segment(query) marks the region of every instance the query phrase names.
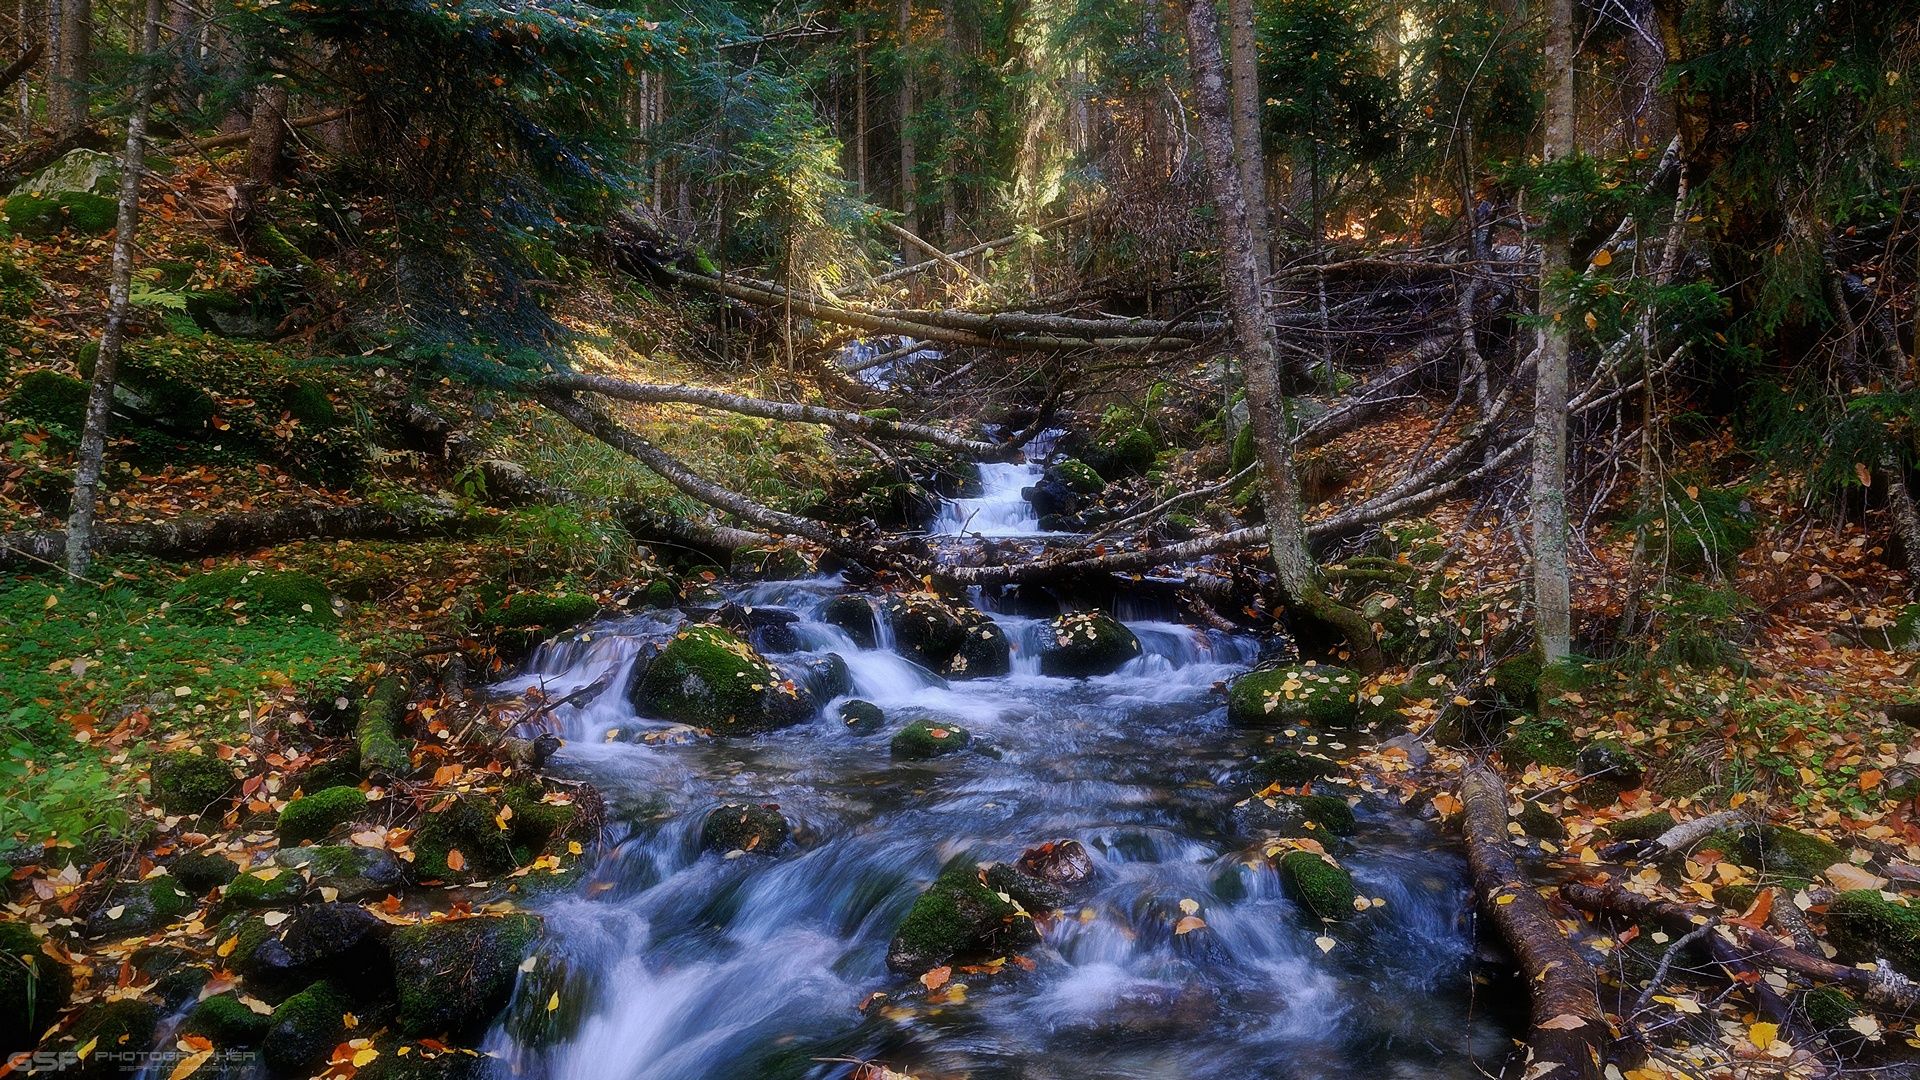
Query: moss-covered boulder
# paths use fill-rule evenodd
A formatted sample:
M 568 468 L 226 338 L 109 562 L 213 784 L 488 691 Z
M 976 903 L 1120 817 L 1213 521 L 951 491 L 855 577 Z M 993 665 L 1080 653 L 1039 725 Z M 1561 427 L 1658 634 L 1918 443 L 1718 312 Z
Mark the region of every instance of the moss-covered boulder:
M 893 631 L 895 651 L 936 673 L 954 679 L 1004 675 L 1011 670 L 1011 648 L 1002 630 L 987 616 L 971 607 L 949 603 L 930 594 L 889 595 L 883 609 Z
M 221 896 L 222 910 L 272 908 L 294 904 L 307 890 L 306 881 L 300 873 L 275 866 L 271 866 L 236 876 L 224 889 Z
M 924 760 L 964 750 L 971 741 L 971 733 L 957 724 L 916 720 L 897 733 L 890 744 L 893 757 L 911 760 Z
M 818 614 L 820 620 L 843 630 L 855 644 L 862 648 L 874 648 L 877 640 L 875 618 L 872 606 L 865 596 L 842 594 L 830 598 L 821 607 Z
M 178 1029 L 181 1034 L 204 1036 L 218 1049 L 258 1045 L 272 1026 L 268 1015 L 257 1013 L 232 994 L 220 994 L 201 1001 L 188 1013 Z
M 0 1059 L 15 1052 L 32 1049 L 71 999 L 72 979 L 67 966 L 46 951 L 43 940 L 24 924 L 16 922 L 0 922 Z
M 366 812 L 366 794 L 356 787 L 337 786 L 290 801 L 279 816 L 278 833 L 283 844 L 297 844 L 324 839 L 337 828 L 355 820 Z
M 701 847 L 706 850 L 727 853 L 736 851 L 772 855 L 785 845 L 790 836 L 790 827 L 778 810 L 768 806 L 745 804 L 728 804 L 717 808 L 708 814 L 701 830 Z
M 858 734 L 869 734 L 881 729 L 885 722 L 885 712 L 871 702 L 860 699 L 854 699 L 843 703 L 839 709 L 839 716 L 843 724 L 848 730 Z
M 1085 677 L 1109 674 L 1141 654 L 1141 645 L 1135 634 L 1119 621 L 1099 612 L 1067 613 L 1054 619 L 1049 627 L 1050 635 L 1042 648 L 1039 659 L 1042 673 L 1055 676 Z
M 211 609 L 251 619 L 268 618 L 323 625 L 340 621 L 335 598 L 324 582 L 307 573 L 239 566 L 188 577 L 173 589 L 172 600 L 182 610 Z
M 185 915 L 194 905 L 194 897 L 182 890 L 170 876 L 163 875 L 135 883 L 116 886 L 106 905 L 96 911 L 88 923 L 88 932 L 94 936 L 121 937 L 148 933 Z
M 282 404 L 288 414 L 306 428 L 318 431 L 330 429 L 339 423 L 339 415 L 331 396 L 324 385 L 312 379 L 301 379 L 290 384 L 281 392 Z
M 1658 811 L 1653 813 L 1618 820 L 1604 825 L 1604 830 L 1609 839 L 1616 842 L 1655 839 L 1677 824 L 1672 814 L 1666 811 Z
M 1014 865 L 998 863 L 986 868 L 984 880 L 988 887 L 1007 896 L 1029 913 L 1045 913 L 1065 908 L 1069 898 L 1065 890 L 1039 877 L 1029 874 Z
M 499 825 L 500 808 L 480 795 L 463 795 L 428 813 L 413 838 L 414 875 L 424 881 L 466 882 L 494 878 L 513 869 L 515 862 L 510 834 Z
M 354 1006 L 348 994 L 326 982 L 318 982 L 280 1002 L 272 1014 L 262 1048 L 264 1061 L 275 1074 L 307 1076 L 326 1061 L 330 1052 L 341 1040 L 346 1030 L 345 1018 Z
M 1642 767 L 1629 748 L 1616 739 L 1597 739 L 1581 747 L 1575 757 L 1575 770 L 1585 779 L 1579 787 L 1579 796 L 1590 805 L 1603 806 L 1612 804 L 1625 792 L 1639 787 L 1644 774 Z
M 898 972 L 925 971 L 954 958 L 987 958 L 1034 944 L 1040 939 L 1030 917 L 984 882 L 982 872 L 968 860 L 949 865 L 915 902 L 888 945 L 887 965 Z
M 721 734 L 754 734 L 805 722 L 817 709 L 812 694 L 785 677 L 749 645 L 719 626 L 698 625 L 687 627 L 673 637 L 635 680 L 630 694 L 637 709 L 645 714 L 709 729 Z
M 1159 448 L 1154 436 L 1144 428 L 1136 426 L 1119 430 L 1110 437 L 1082 452 L 1085 460 L 1101 476 L 1116 479 L 1143 475 L 1154 466 Z
M 1763 825 L 1746 829 L 1740 834 L 1737 852 L 1743 863 L 1760 871 L 1768 880 L 1796 888 L 1810 884 L 1830 866 L 1848 861 L 1847 854 L 1841 847 L 1817 836 L 1778 826 Z M 1735 849 L 1722 849 L 1734 855 Z
M 0 200 L 0 211 L 11 234 L 32 239 L 46 239 L 68 230 L 87 236 L 100 235 L 113 229 L 117 220 L 117 204 L 114 199 L 88 192 L 61 192 L 49 194 L 22 193 Z
M 478 619 L 479 626 L 491 629 L 519 629 L 556 632 L 573 627 L 594 617 L 601 608 L 593 597 L 578 592 L 560 591 L 552 593 L 519 592 L 506 596 L 491 604 Z
M 1839 893 L 1828 906 L 1826 921 L 1829 939 L 1843 958 L 1853 962 L 1884 960 L 1907 977 L 1920 979 L 1920 907 L 1890 899 L 1880 892 L 1869 890 L 1852 890 Z
M 1356 895 L 1354 883 L 1350 874 L 1329 857 L 1317 852 L 1296 849 L 1279 858 L 1278 869 L 1284 890 L 1292 900 L 1322 920 L 1338 920 L 1351 916 Z
M 179 751 L 156 755 L 150 770 L 151 798 L 168 814 L 199 814 L 218 809 L 234 791 L 237 785 L 231 766 L 208 754 Z
M 67 1034 L 65 1043 L 58 1049 L 72 1049 L 92 1044 L 93 1050 L 77 1070 L 60 1072 L 62 1077 L 77 1076 L 90 1080 L 94 1078 L 123 1077 L 128 1074 L 119 1055 L 152 1050 L 161 1017 L 160 1009 L 156 1004 L 143 998 L 116 998 L 102 1001 L 88 1008 Z
M 1301 665 L 1246 673 L 1233 680 L 1228 687 L 1228 719 L 1236 725 L 1258 726 L 1262 725 L 1336 727 L 1353 725 L 1357 718 L 1357 692 L 1362 679 L 1349 669 L 1319 665 Z
M 817 702 L 826 702 L 851 693 L 853 688 L 853 676 L 847 661 L 839 653 L 829 653 L 800 660 L 794 668 L 796 682 L 804 686 Z
M 1527 716 L 1516 724 L 1510 725 L 1500 746 L 1500 755 L 1511 764 L 1537 764 L 1571 768 L 1580 750 L 1570 731 L 1561 721 Z
M 1349 835 L 1355 831 L 1356 821 L 1351 807 L 1345 799 L 1333 796 L 1290 794 L 1277 794 L 1268 796 L 1256 796 L 1235 805 L 1231 814 L 1240 831 L 1247 836 L 1304 836 Z
M 1094 469 L 1084 462 L 1072 457 L 1057 462 L 1047 468 L 1046 477 L 1062 482 L 1073 493 L 1080 496 L 1094 496 L 1100 494 L 1106 486 L 1104 478 Z
M 7 400 L 7 412 L 14 418 L 62 428 L 74 436 L 78 435 L 84 422 L 85 409 L 90 390 L 88 383 L 63 374 L 43 369 L 25 374 Z
M 236 864 L 225 857 L 208 852 L 192 852 L 178 857 L 169 866 L 169 872 L 185 891 L 195 894 L 202 894 L 231 882 L 239 872 Z
M 390 943 L 398 1005 L 396 1028 L 405 1037 L 444 1036 L 469 1040 L 483 1031 L 509 1000 L 521 961 L 530 953 L 541 931 L 541 920 L 532 914 L 518 913 L 420 924 L 395 931 Z
M 1343 770 L 1338 763 L 1323 756 L 1282 749 L 1263 759 L 1252 768 L 1252 779 L 1263 784 L 1276 784 L 1287 787 L 1297 787 L 1318 780 L 1339 776 Z
M 277 861 L 291 871 L 300 872 L 314 890 L 330 890 L 338 900 L 355 900 L 368 897 L 380 897 L 403 887 L 406 880 L 405 866 L 389 852 L 348 844 L 297 847 L 281 851 Z

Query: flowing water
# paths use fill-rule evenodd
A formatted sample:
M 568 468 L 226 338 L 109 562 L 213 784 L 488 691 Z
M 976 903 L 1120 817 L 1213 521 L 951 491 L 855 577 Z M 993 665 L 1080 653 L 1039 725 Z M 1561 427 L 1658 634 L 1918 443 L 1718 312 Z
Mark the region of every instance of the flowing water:
M 1353 1078 L 1480 1077 L 1472 1061 L 1497 1062 L 1511 1033 L 1473 1007 L 1464 867 L 1436 833 L 1394 809 L 1362 802 L 1359 835 L 1339 856 L 1378 907 L 1331 931 L 1298 910 L 1249 839 L 1235 834 L 1227 809 L 1251 789 L 1245 773 L 1257 736 L 1228 727 L 1216 685 L 1254 662 L 1255 640 L 1148 618 L 1130 621 L 1144 654 L 1113 675 L 1088 679 L 1045 678 L 1036 669 L 1041 620 L 993 613 L 1015 648 L 1011 675 L 947 684 L 891 652 L 883 624 L 877 648 L 863 649 L 814 613 L 844 586 L 829 578 L 739 588 L 733 600 L 795 611 L 802 655 L 836 651 L 850 663 L 856 695 L 886 710 L 887 730 L 866 736 L 846 731 L 829 702 L 814 722 L 753 739 L 708 739 L 634 713 L 621 689 L 637 652 L 673 631 L 678 614 L 607 623 L 545 646 L 506 691 L 541 684 L 551 698 L 608 678 L 605 692 L 555 717 L 566 743 L 555 768 L 590 779 L 607 795 L 613 821 L 607 851 L 580 889 L 544 902 L 550 953 L 564 963 L 577 1024 L 543 1045 L 525 1045 L 496 1030 L 488 1044 L 515 1075 L 570 1080 L 698 1080 L 848 1076 L 857 1060 L 875 1059 L 926 1078 Z M 889 973 L 884 958 L 890 935 L 925 884 L 952 858 L 1010 861 L 1035 843 L 1070 836 L 1087 846 L 1097 870 L 1065 917 L 1046 923 L 1030 971 L 956 975 L 965 999 L 932 1005 L 914 978 Z M 797 844 L 779 857 L 701 853 L 698 833 L 706 812 L 725 802 L 775 803 L 794 825 Z M 890 759 L 890 731 L 921 716 L 962 723 L 983 748 L 913 764 Z M 948 507 L 951 518 L 1029 535 L 1038 531 L 1011 484 L 986 466 L 982 496 Z M 1197 901 L 1206 930 L 1173 934 L 1187 899 Z

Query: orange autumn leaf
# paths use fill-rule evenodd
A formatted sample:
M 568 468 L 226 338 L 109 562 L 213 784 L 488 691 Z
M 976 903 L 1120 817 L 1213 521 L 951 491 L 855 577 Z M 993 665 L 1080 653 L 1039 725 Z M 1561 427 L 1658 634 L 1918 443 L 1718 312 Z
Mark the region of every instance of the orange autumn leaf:
M 951 967 L 942 965 L 927 972 L 921 976 L 920 981 L 925 989 L 929 991 L 937 990 L 949 982 L 951 975 Z
M 446 856 L 446 862 L 449 869 L 457 872 L 462 871 L 466 868 L 467 862 L 462 852 L 457 849 L 449 849 Z

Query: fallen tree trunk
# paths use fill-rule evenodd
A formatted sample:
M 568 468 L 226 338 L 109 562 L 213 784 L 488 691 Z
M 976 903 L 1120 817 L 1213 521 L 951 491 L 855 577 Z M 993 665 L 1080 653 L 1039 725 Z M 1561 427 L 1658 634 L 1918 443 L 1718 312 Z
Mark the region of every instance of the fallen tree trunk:
M 342 540 L 399 540 L 490 530 L 493 522 L 436 506 L 398 511 L 367 505 L 304 504 L 280 509 L 204 517 L 184 517 L 160 523 L 97 525 L 91 550 L 98 553 L 134 554 L 171 559 L 185 559 L 249 551 L 307 539 Z M 66 530 L 52 529 L 0 534 L 0 568 L 14 569 L 33 564 L 54 565 L 65 551 Z
M 698 387 L 635 383 L 604 376 L 567 373 L 545 376 L 532 385 L 536 393 L 565 393 L 588 392 L 619 400 L 644 403 L 683 403 L 768 419 L 817 424 L 845 432 L 897 441 L 923 441 L 979 458 L 997 460 L 1018 454 L 1017 447 L 964 438 L 940 428 L 911 422 L 883 420 L 857 413 L 816 406 L 769 401 Z
M 616 509 L 615 516 L 622 526 L 637 542 L 654 549 L 665 548 L 695 552 L 724 567 L 731 566 L 734 554 L 740 550 L 776 545 L 780 540 L 771 534 L 736 528 L 700 520 L 658 513 L 638 504 L 629 504 Z
M 538 400 L 581 431 L 636 459 L 676 488 L 707 505 L 717 508 L 776 534 L 790 535 L 808 540 L 856 562 L 871 555 L 869 548 L 833 532 L 815 520 L 768 507 L 708 480 L 609 417 L 568 394 L 555 391 L 538 394 Z
M 1750 926 L 1725 925 L 1721 928 L 1737 937 L 1737 942 L 1717 932 L 1709 936 L 1715 961 L 1735 971 L 1762 965 L 1770 966 L 1853 991 L 1861 1002 L 1884 1014 L 1905 1017 L 1920 1009 L 1920 986 L 1881 961 L 1872 969 L 1842 965 L 1799 949 L 1794 943 Z M 1685 906 L 1634 893 L 1615 885 L 1575 884 L 1562 885 L 1561 893 L 1569 903 L 1584 910 L 1635 920 L 1647 919 L 1658 923 L 1668 930 L 1696 925 L 1696 914 Z M 1750 984 L 1763 988 L 1764 981 Z
M 891 235 L 928 256 L 936 263 L 944 265 L 974 283 L 984 285 L 986 282 L 941 249 L 913 233 L 892 223 L 882 220 L 881 225 Z
M 1016 234 L 985 242 L 957 251 L 889 271 L 840 292 L 842 296 L 853 297 L 861 295 L 874 287 L 928 271 L 947 262 L 959 260 L 1011 245 L 1021 238 Z M 1086 212 L 1078 212 L 1038 225 L 1033 232 L 1040 234 L 1083 220 L 1090 215 Z
M 251 130 L 242 130 L 198 140 L 185 140 L 171 144 L 161 149 L 161 153 L 167 156 L 179 156 L 186 153 L 203 153 L 211 150 L 243 145 L 253 136 Z M 284 125 L 291 130 L 298 130 L 339 120 L 347 116 L 351 110 L 349 106 L 285 120 Z
M 1601 857 L 1608 860 L 1631 858 L 1641 861 L 1655 862 L 1674 852 L 1685 851 L 1719 829 L 1736 827 L 1746 820 L 1746 816 L 1737 811 L 1723 811 L 1677 824 L 1656 837 L 1638 840 L 1629 840 L 1607 845 L 1599 850 Z
M 1506 786 L 1486 764 L 1474 764 L 1467 769 L 1460 788 L 1469 865 L 1480 910 L 1497 927 L 1518 958 L 1531 998 L 1531 1032 L 1524 1075 L 1534 1080 L 1599 1080 L 1604 1049 L 1611 1032 L 1597 999 L 1595 971 L 1566 938 L 1553 915 L 1515 862 L 1509 844 Z

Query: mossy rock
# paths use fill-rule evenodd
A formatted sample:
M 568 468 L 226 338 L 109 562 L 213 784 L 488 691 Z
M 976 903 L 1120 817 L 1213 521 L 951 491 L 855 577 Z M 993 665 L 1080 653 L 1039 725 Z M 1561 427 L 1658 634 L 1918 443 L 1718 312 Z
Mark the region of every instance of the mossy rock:
M 1489 673 L 1488 682 L 1506 705 L 1524 712 L 1534 712 L 1537 706 L 1542 675 L 1542 664 L 1536 656 L 1528 653 L 1512 657 L 1497 664 Z
M 1350 726 L 1357 721 L 1357 692 L 1362 680 L 1354 671 L 1332 666 L 1303 665 L 1247 673 L 1233 680 L 1228 689 L 1228 720 L 1242 726 L 1295 726 L 1337 727 Z
M 366 810 L 366 795 L 356 787 L 338 786 L 293 800 L 281 812 L 278 825 L 278 833 L 283 844 L 297 844 L 323 839 L 338 827 L 352 821 Z
M 1761 871 L 1768 879 L 1797 888 L 1810 884 L 1830 866 L 1848 861 L 1847 854 L 1841 847 L 1819 837 L 1778 826 L 1764 825 L 1741 833 L 1738 851 L 1745 863 Z
M 224 916 L 213 930 L 211 940 L 217 948 L 225 948 L 228 941 L 233 941 L 226 962 L 232 969 L 251 978 L 258 971 L 253 962 L 254 955 L 275 933 L 257 913 L 241 911 Z
M 95 936 L 122 937 L 149 933 L 185 915 L 194 906 L 194 897 L 179 888 L 177 882 L 169 876 L 163 875 L 132 884 L 116 887 L 107 904 L 95 913 L 88 925 L 89 932 Z
M 967 730 L 956 724 L 916 720 L 897 733 L 890 744 L 893 757 L 911 760 L 924 760 L 964 750 L 971 743 L 971 735 Z
M 1050 634 L 1041 651 L 1039 659 L 1042 673 L 1053 676 L 1085 677 L 1109 674 L 1141 654 L 1141 645 L 1135 634 L 1120 622 L 1100 612 L 1081 612 L 1061 615 L 1050 623 Z
M 228 885 L 238 874 L 239 870 L 234 862 L 222 856 L 207 852 L 191 852 L 178 857 L 168 867 L 170 875 L 189 893 L 204 894 L 212 889 Z
M 7 412 L 16 418 L 59 427 L 77 437 L 83 425 L 90 388 L 88 382 L 45 369 L 28 373 L 21 380 L 7 400 Z
M 675 635 L 635 681 L 632 694 L 636 707 L 645 713 L 680 723 L 709 728 L 720 734 L 752 734 L 790 726 L 811 719 L 816 709 L 811 694 L 784 678 L 765 658 L 723 627 L 696 624 Z
M 408 741 L 399 733 L 407 711 L 407 701 L 411 688 L 407 680 L 391 674 L 376 680 L 361 703 L 356 728 L 356 742 L 359 770 L 369 779 L 377 782 L 408 776 L 413 769 Z
M 307 883 L 300 873 L 280 868 L 269 868 L 263 872 L 270 876 L 262 877 L 260 872 L 251 872 L 237 876 L 225 888 L 221 898 L 222 909 L 256 909 L 281 907 L 293 904 L 307 891 Z
M 457 798 L 446 806 L 428 813 L 413 838 L 414 872 L 419 879 L 459 882 L 493 878 L 512 870 L 515 864 L 510 835 L 497 824 L 498 808 L 479 795 L 465 795 Z M 448 864 L 449 852 L 460 851 L 463 866 L 456 870 Z
M 1356 893 L 1351 875 L 1326 855 L 1297 849 L 1280 857 L 1278 867 L 1283 887 L 1289 897 L 1320 919 L 1330 921 L 1344 919 L 1352 914 Z
M 1568 833 L 1565 825 L 1559 818 L 1537 802 L 1530 800 L 1523 803 L 1522 809 L 1514 819 L 1527 836 L 1556 843 L 1566 840 Z
M 1104 490 L 1106 483 L 1100 473 L 1084 462 L 1073 458 L 1067 458 L 1052 464 L 1046 471 L 1046 475 L 1062 482 L 1074 493 L 1083 496 L 1097 496 Z
M 472 1080 L 483 1075 L 485 1057 L 475 1057 L 464 1051 L 390 1043 L 383 1047 L 377 1043 L 375 1048 L 381 1050 L 381 1056 L 356 1071 L 354 1080 Z M 561 1012 L 565 1012 L 567 1007 L 563 998 Z
M 1604 828 L 1610 840 L 1617 842 L 1655 839 L 1675 826 L 1676 822 L 1671 813 L 1663 810 L 1652 813 L 1619 820 L 1608 824 Z
M 947 867 L 915 902 L 888 945 L 887 964 L 897 972 L 926 971 L 951 959 L 1001 955 L 1038 942 L 1039 937 L 1030 917 L 982 881 L 980 872 L 972 862 L 963 860 Z
M 853 675 L 846 659 L 838 653 L 829 652 L 823 655 L 805 658 L 792 665 L 796 672 L 796 681 L 805 686 L 816 701 L 828 701 L 850 694 L 853 688 Z
M 1842 957 L 1851 962 L 1864 962 L 1877 959 L 1884 960 L 1896 970 L 1910 978 L 1920 978 L 1920 908 L 1898 903 L 1873 890 L 1851 890 L 1837 894 L 1828 906 L 1826 921 L 1829 939 Z
M 316 431 L 330 429 L 337 426 L 340 420 L 337 410 L 325 386 L 311 379 L 301 379 L 289 385 L 282 394 L 282 403 L 288 413 L 304 427 Z
M 784 817 L 772 807 L 744 804 L 729 804 L 717 808 L 708 814 L 703 824 L 701 835 L 701 847 L 705 850 L 723 853 L 738 851 L 772 855 L 785 845 L 790 836 L 790 828 Z
M 68 1033 L 72 1048 L 93 1044 L 94 1050 L 75 1072 L 62 1071 L 61 1076 L 98 1077 L 123 1077 L 127 1074 L 116 1055 L 152 1050 L 162 1013 L 156 1004 L 141 998 L 120 998 L 100 1002 L 90 1007 Z
M 957 679 L 1003 675 L 1011 671 L 1011 650 L 1003 631 L 980 611 L 926 595 L 891 595 L 884 601 L 884 610 L 893 632 L 895 651 L 941 676 Z
M 274 570 L 237 566 L 189 577 L 174 588 L 172 596 L 175 606 L 190 609 L 196 605 L 213 611 L 251 618 L 281 618 L 294 622 L 324 625 L 336 624 L 341 617 L 334 607 L 335 599 L 325 583 L 312 575 L 296 571 Z
M 1640 786 L 1644 772 L 1638 760 L 1624 744 L 1614 739 L 1598 739 L 1581 747 L 1575 757 L 1574 767 L 1578 774 L 1587 778 L 1579 787 L 1579 796 L 1592 806 L 1611 805 L 1622 794 Z
M 670 578 L 661 577 L 652 580 L 639 592 L 639 603 L 643 608 L 663 609 L 672 608 L 680 602 L 680 590 L 676 582 Z
M 1070 900 L 1065 890 L 1039 877 L 1027 873 L 1015 866 L 1003 863 L 996 863 L 986 869 L 984 879 L 989 888 L 1005 894 L 1029 913 L 1046 913 L 1064 908 Z
M 61 192 L 47 195 L 25 193 L 11 196 L 0 203 L 10 230 L 14 235 L 32 239 L 48 239 L 67 229 L 82 235 L 99 235 L 113 230 L 117 223 L 118 206 L 115 200 L 88 192 Z
M 1828 986 L 1807 991 L 1799 997 L 1799 1007 L 1815 1030 L 1825 1033 L 1836 1033 L 1847 1029 L 1851 1021 L 1861 1014 L 1861 1010 L 1854 1000 L 1844 992 L 1834 987 Z
M 1529 717 L 1508 728 L 1507 734 L 1500 747 L 1501 756 L 1513 764 L 1537 764 L 1564 767 L 1572 767 L 1579 751 L 1570 731 L 1559 721 Z
M 871 702 L 859 699 L 843 702 L 839 709 L 840 719 L 847 729 L 858 734 L 869 734 L 879 730 L 885 724 L 885 713 L 881 708 Z
M 0 1058 L 15 1052 L 32 1049 L 71 1000 L 72 978 L 66 965 L 46 952 L 43 941 L 24 923 L 0 921 Z
M 1356 830 L 1356 820 L 1351 807 L 1344 798 L 1309 794 L 1277 794 L 1248 800 L 1236 808 L 1242 821 L 1257 832 L 1290 835 L 1350 835 Z
M 255 1012 L 232 994 L 220 994 L 201 1001 L 185 1018 L 178 1029 L 181 1034 L 207 1037 L 217 1049 L 257 1045 L 264 1039 L 272 1024 L 270 1017 Z
M 341 1040 L 346 1030 L 345 1015 L 353 1009 L 353 1001 L 340 989 L 325 981 L 314 984 L 282 1001 L 269 1018 L 269 1029 L 262 1048 L 265 1063 L 277 1074 L 307 1076 L 325 1062 L 330 1052 Z
M 482 626 L 495 629 L 526 629 L 560 631 L 587 621 L 599 613 L 600 606 L 593 597 L 577 592 L 563 592 L 548 594 L 522 592 L 514 594 L 491 606 L 479 621 Z
M 1253 780 L 1263 784 L 1276 784 L 1287 787 L 1296 787 L 1318 780 L 1339 776 L 1342 771 L 1341 766 L 1332 760 L 1321 756 L 1283 749 L 1261 760 L 1252 770 Z
M 166 813 L 179 815 L 202 814 L 218 808 L 235 790 L 236 780 L 230 766 L 209 754 L 176 751 L 156 755 L 150 770 L 151 798 Z
M 578 818 L 579 808 L 571 802 L 557 803 L 544 801 L 541 789 L 532 782 L 513 784 L 503 792 L 503 802 L 512 812 L 508 819 L 507 831 L 515 864 L 524 864 L 571 832 Z
M 773 547 L 746 549 L 736 553 L 732 561 L 731 572 L 737 577 L 773 581 L 802 579 L 814 576 L 817 572 L 813 564 L 804 553 L 792 547 L 777 546 Z
M 1110 440 L 1088 449 L 1085 455 L 1086 462 L 1103 477 L 1120 478 L 1144 475 L 1155 465 L 1159 447 L 1153 435 L 1144 428 L 1135 426 L 1121 431 Z
M 445 1036 L 468 1040 L 482 1033 L 509 1000 L 522 959 L 531 951 L 541 931 L 541 920 L 532 914 L 520 913 L 419 924 L 399 929 L 392 936 L 390 947 L 399 1005 L 395 1028 L 405 1037 Z
M 350 844 L 297 847 L 283 850 L 276 861 L 291 870 L 303 871 L 310 888 L 335 890 L 338 899 L 348 901 L 387 895 L 404 887 L 407 875 L 403 864 L 390 853 Z
M 820 620 L 843 630 L 854 643 L 862 648 L 873 648 L 877 642 L 875 616 L 871 605 L 865 596 L 843 594 L 829 598 L 821 607 L 819 613 Z

